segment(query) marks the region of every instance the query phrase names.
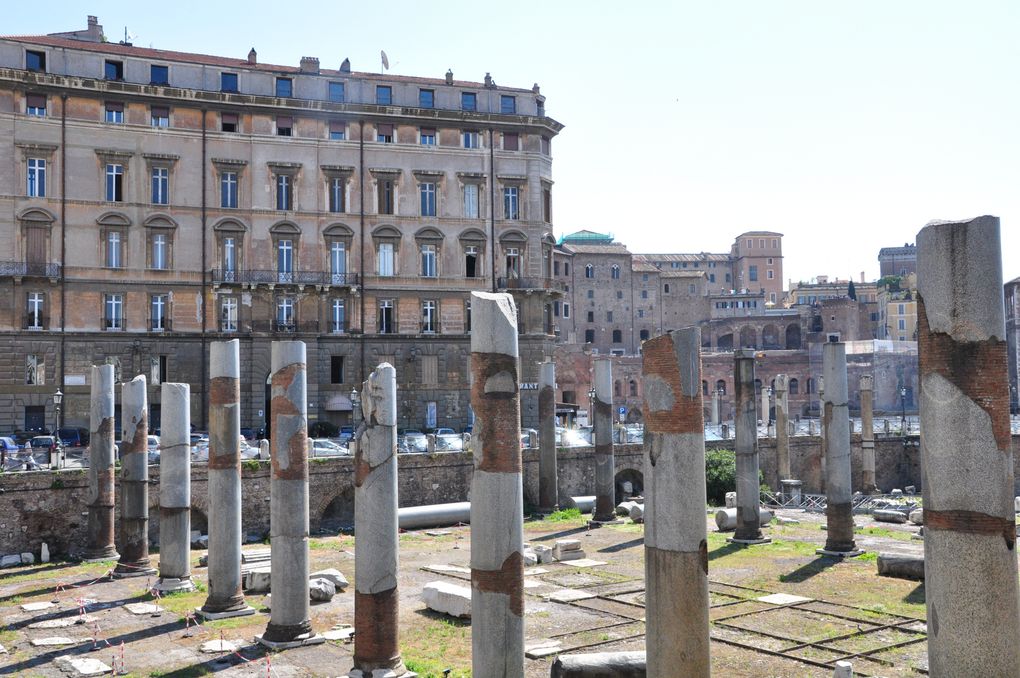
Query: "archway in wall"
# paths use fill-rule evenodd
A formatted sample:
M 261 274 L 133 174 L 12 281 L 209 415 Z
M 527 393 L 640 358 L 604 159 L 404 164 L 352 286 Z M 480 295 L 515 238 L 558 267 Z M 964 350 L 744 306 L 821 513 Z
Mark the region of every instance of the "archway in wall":
M 762 332 L 762 348 L 768 350 L 777 350 L 781 348 L 780 330 L 775 324 L 768 324 L 763 327 Z
M 625 469 L 618 472 L 615 477 L 615 485 L 616 499 L 618 503 L 632 496 L 643 496 L 643 476 L 642 472 L 632 469 Z M 625 492 L 625 483 L 630 483 L 630 492 Z
M 757 333 L 754 327 L 748 326 L 744 326 L 740 331 L 740 348 L 757 348 Z
M 792 324 L 787 327 L 785 332 L 786 338 L 786 349 L 792 350 L 801 349 L 801 332 L 799 324 Z
M 728 333 L 719 336 L 717 340 L 717 351 L 732 351 L 734 338 L 732 333 Z
M 353 487 L 342 489 L 333 500 L 327 505 L 318 521 L 317 530 L 323 532 L 337 533 L 346 530 L 352 530 L 354 526 L 354 491 Z M 317 529 L 314 524 L 312 529 Z

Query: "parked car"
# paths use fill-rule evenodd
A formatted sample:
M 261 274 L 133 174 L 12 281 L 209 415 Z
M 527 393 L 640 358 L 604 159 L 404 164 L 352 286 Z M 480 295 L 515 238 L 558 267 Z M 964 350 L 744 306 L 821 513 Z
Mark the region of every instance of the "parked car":
M 455 434 L 454 429 L 446 427 L 440 427 L 435 429 L 434 433 L 438 436 L 441 435 L 446 435 Z
M 58 429 L 58 436 L 62 444 L 66 447 L 86 447 L 89 443 L 89 432 L 87 428 L 66 427 Z
M 0 436 L 0 453 L 4 458 L 5 462 L 9 463 L 16 457 L 20 450 L 19 447 L 12 437 L 6 436 Z M 2 467 L 0 470 L 4 470 Z
M 252 428 L 240 428 L 240 434 L 249 440 L 256 440 L 257 438 L 255 430 Z
M 312 456 L 315 457 L 341 456 L 350 454 L 349 449 L 331 440 L 324 438 L 316 438 L 312 440 Z
M 49 435 L 38 435 L 31 438 L 28 442 L 30 442 L 33 452 L 51 452 L 60 446 L 58 440 L 55 436 Z
M 191 453 L 192 461 L 197 462 L 208 462 L 209 452 L 209 442 L 207 438 L 196 442 L 193 442 L 191 446 Z
M 398 438 L 398 452 L 407 453 L 423 453 L 427 451 L 427 440 L 424 434 L 419 431 L 411 431 Z
M 461 452 L 464 448 L 462 437 L 458 434 L 451 434 L 436 435 L 436 452 Z
M 147 435 L 147 444 L 148 464 L 158 464 L 160 460 L 160 438 L 156 435 Z

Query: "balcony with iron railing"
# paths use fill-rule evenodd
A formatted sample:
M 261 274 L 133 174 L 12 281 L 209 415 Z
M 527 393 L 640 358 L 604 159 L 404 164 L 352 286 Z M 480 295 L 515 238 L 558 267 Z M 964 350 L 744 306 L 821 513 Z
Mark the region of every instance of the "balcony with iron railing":
M 563 294 L 566 290 L 566 284 L 553 278 L 533 277 L 499 277 L 497 280 L 497 288 L 501 290 L 540 291 L 544 291 L 556 294 Z
M 289 334 L 312 333 L 319 333 L 320 323 L 316 320 L 309 320 L 301 321 L 293 320 L 288 322 L 284 322 L 275 319 L 271 320 L 264 320 L 252 321 L 250 324 L 251 332 L 262 333 Z
M 47 278 L 51 280 L 55 280 L 59 278 L 61 273 L 61 265 L 56 263 L 43 263 L 12 261 L 0 261 L 0 278 L 6 277 L 21 278 Z
M 346 287 L 358 285 L 359 276 L 355 273 L 334 273 L 326 271 L 297 271 L 283 272 L 275 270 L 266 270 L 252 269 L 232 271 L 218 268 L 211 271 L 211 277 L 214 285 L 232 284 L 244 284 L 253 286 L 262 284 L 270 286 L 285 285 L 303 285 Z
M 48 329 L 49 325 L 49 316 L 43 315 L 29 313 L 23 318 L 22 329 L 33 331 L 44 331 Z

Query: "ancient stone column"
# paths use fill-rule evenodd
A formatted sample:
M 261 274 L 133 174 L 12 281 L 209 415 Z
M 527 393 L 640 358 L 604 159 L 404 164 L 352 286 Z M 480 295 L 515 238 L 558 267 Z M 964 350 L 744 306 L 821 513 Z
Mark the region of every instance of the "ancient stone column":
M 646 470 L 645 503 L 646 641 L 647 675 L 651 678 L 663 678 L 674 676 L 706 677 L 710 675 L 707 534 L 704 510 L 706 503 L 704 430 L 700 369 L 700 328 L 692 327 L 654 338 L 644 343 L 642 369 L 645 422 L 644 466 Z
M 768 387 L 763 385 L 761 389 L 761 405 L 760 418 L 763 425 L 767 427 L 771 420 L 770 413 L 770 401 Z
M 917 236 L 918 331 L 925 566 L 929 672 L 934 676 L 954 676 L 977 672 L 989 676 L 1020 676 L 1020 623 L 1014 502 L 1013 454 L 1011 446 L 999 218 L 984 216 L 965 222 L 932 223 Z
M 861 438 L 862 456 L 862 491 L 866 494 L 874 493 L 876 489 L 876 471 L 875 444 L 873 424 L 873 377 L 869 375 L 861 375 L 859 384 L 862 430 Z
M 539 441 L 540 449 L 539 472 L 539 509 L 548 512 L 555 511 L 558 507 L 556 427 L 555 402 L 555 363 L 547 361 L 540 364 L 539 385 Z
M 272 345 L 271 404 L 272 415 L 271 434 L 271 584 L 273 596 L 270 621 L 259 641 L 273 649 L 324 642 L 324 637 L 313 634 L 310 619 L 309 574 L 309 507 L 306 346 L 302 341 L 274 341 Z
M 122 412 L 121 485 L 122 502 L 120 528 L 121 556 L 114 571 L 114 577 L 135 577 L 155 574 L 156 570 L 151 567 L 148 548 L 148 459 L 147 442 L 148 430 L 146 380 L 145 375 L 138 375 L 132 381 L 122 384 L 121 407 Z
M 712 400 L 711 421 L 712 425 L 718 427 L 720 423 L 720 395 L 717 389 L 713 389 L 712 394 Z
M 255 610 L 247 605 L 243 594 L 240 569 L 242 544 L 240 446 L 240 368 L 239 341 L 235 340 L 210 343 L 208 490 L 209 502 L 208 529 L 208 597 L 198 613 L 207 618 L 214 619 L 253 614 Z
M 474 431 L 474 471 L 471 484 L 472 675 L 496 678 L 522 678 L 524 674 L 523 518 L 522 463 L 519 441 L 520 427 L 520 406 L 518 372 L 518 341 L 515 306 L 510 294 L 472 292 L 471 369 L 471 404 L 476 417 Z
M 735 415 L 735 435 L 737 522 L 735 536 L 727 541 L 739 543 L 764 543 L 760 526 L 759 511 L 760 499 L 758 445 L 757 440 L 757 423 L 754 387 L 754 350 L 739 349 L 735 351 L 734 392 L 736 410 Z
M 775 428 L 776 432 L 777 470 L 780 481 L 791 478 L 790 451 L 789 420 L 788 376 L 784 374 L 778 374 L 775 379 L 774 393 L 776 418 Z
M 610 522 L 615 520 L 615 469 L 613 431 L 612 364 L 609 359 L 599 359 L 594 361 L 594 386 L 595 390 L 594 413 L 594 429 L 595 479 L 596 501 L 593 513 L 593 521 Z
M 825 491 L 827 480 L 827 447 L 826 424 L 824 413 L 825 377 L 821 375 L 818 380 L 819 412 L 819 426 L 820 448 L 819 460 L 820 466 L 820 488 L 823 493 Z
M 115 469 L 114 436 L 115 418 L 114 365 L 91 366 L 90 432 L 89 455 L 89 490 L 87 542 L 84 556 L 86 561 L 97 561 L 114 559 L 118 557 L 115 545 Z
M 859 554 L 854 539 L 854 525 L 851 501 L 851 452 L 849 426 L 847 371 L 845 343 L 829 342 L 822 345 L 823 369 L 825 388 L 822 404 L 822 419 L 825 438 L 826 473 L 826 507 L 827 537 L 824 549 L 818 551 L 828 555 L 850 556 Z
M 185 383 L 165 383 L 161 387 L 160 518 L 159 542 L 160 546 L 159 579 L 154 587 L 161 591 L 191 591 L 196 587 L 191 579 L 190 562 L 190 480 L 191 461 L 190 438 L 190 386 Z
M 355 529 L 357 544 L 355 551 L 355 633 L 354 668 L 350 676 L 371 678 L 378 669 L 380 675 L 389 671 L 402 676 L 406 671 L 400 656 L 398 633 L 398 479 L 396 439 L 397 410 L 395 369 L 389 363 L 381 363 L 363 384 L 361 405 L 365 420 L 357 429 L 354 448 L 355 466 Z

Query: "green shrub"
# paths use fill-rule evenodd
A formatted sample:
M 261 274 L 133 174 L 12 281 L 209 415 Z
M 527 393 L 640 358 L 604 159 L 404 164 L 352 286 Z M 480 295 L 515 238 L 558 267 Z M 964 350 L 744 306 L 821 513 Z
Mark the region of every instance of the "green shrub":
M 706 479 L 707 501 L 710 506 L 723 506 L 725 502 L 725 494 L 736 490 L 735 475 L 736 475 L 735 452 L 731 450 L 706 450 Z M 762 490 L 769 490 L 763 475 L 759 469 L 759 485 Z

